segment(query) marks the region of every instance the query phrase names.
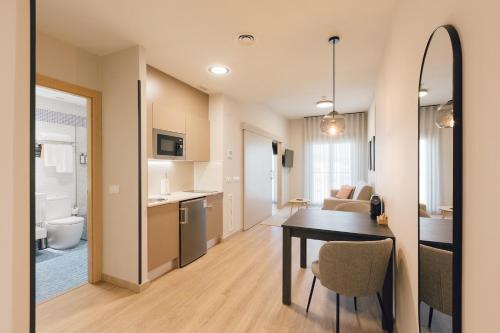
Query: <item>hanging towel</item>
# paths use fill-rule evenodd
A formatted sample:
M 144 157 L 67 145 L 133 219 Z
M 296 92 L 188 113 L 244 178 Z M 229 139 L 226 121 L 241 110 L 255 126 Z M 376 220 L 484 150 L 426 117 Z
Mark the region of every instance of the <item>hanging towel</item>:
M 59 173 L 73 173 L 73 146 L 66 144 L 43 144 L 43 152 L 44 164 L 46 167 L 50 167 L 55 166 L 56 172 Z

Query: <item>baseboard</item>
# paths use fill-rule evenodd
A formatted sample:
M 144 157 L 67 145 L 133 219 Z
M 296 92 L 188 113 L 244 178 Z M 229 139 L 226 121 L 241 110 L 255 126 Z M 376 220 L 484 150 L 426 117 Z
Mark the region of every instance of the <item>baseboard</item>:
M 122 288 L 127 289 L 136 293 L 140 293 L 141 291 L 142 286 L 138 284 L 127 281 L 120 278 L 108 275 L 102 272 L 101 276 L 102 280 L 109 283 Z M 144 287 L 144 289 L 146 288 L 148 287 Z
M 173 260 L 168 262 L 162 265 L 161 265 L 154 269 L 148 272 L 148 279 L 151 281 L 165 274 L 174 269 L 178 268 L 178 261 L 179 260 L 175 259 Z
M 221 240 L 223 242 L 230 240 L 232 238 L 240 232 L 243 230 L 237 230 L 229 234 L 223 236 Z
M 207 249 L 209 249 L 214 246 L 221 242 L 221 237 L 216 237 L 208 241 L 207 242 Z

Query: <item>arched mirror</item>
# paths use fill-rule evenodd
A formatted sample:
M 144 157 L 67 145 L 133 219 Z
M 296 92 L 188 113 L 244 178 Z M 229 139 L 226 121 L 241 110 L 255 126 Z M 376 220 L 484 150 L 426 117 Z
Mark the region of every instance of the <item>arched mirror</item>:
M 453 26 L 447 25 L 436 28 L 430 37 L 425 52 L 420 75 L 418 116 L 419 122 L 419 200 L 418 204 L 419 240 L 419 312 L 420 332 L 461 332 L 461 246 L 462 212 L 462 72 L 461 49 L 458 33 Z

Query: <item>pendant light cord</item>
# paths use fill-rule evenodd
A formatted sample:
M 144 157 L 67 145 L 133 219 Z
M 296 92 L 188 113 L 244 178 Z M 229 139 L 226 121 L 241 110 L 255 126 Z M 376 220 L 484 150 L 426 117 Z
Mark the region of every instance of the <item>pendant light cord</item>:
M 332 43 L 333 48 L 332 57 L 332 103 L 332 110 L 334 116 L 335 114 L 336 103 L 335 92 L 335 49 L 335 42 Z

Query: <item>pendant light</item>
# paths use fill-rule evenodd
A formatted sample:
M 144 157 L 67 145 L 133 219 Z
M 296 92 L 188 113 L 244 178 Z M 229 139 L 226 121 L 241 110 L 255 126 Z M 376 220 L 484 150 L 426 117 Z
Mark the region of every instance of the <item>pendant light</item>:
M 335 109 L 336 104 L 335 91 L 335 46 L 341 39 L 337 36 L 333 36 L 329 38 L 329 43 L 332 44 L 333 50 L 332 64 L 333 69 L 332 74 L 332 104 L 333 110 L 329 113 L 323 116 L 320 125 L 321 132 L 326 135 L 332 136 L 339 135 L 343 134 L 345 129 L 345 121 L 344 117 L 339 114 Z
M 453 110 L 453 100 L 449 100 L 447 103 L 440 105 L 437 111 L 437 115 L 435 123 L 437 127 L 441 129 L 444 128 L 453 128 L 455 123 L 454 119 Z

